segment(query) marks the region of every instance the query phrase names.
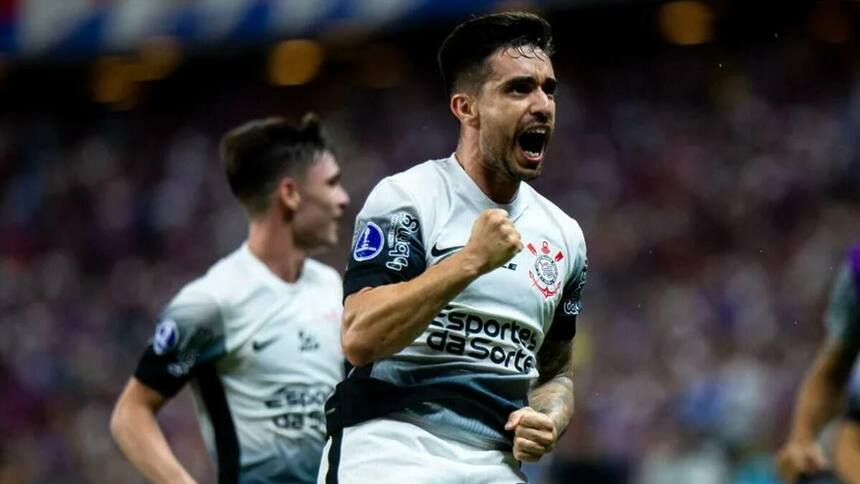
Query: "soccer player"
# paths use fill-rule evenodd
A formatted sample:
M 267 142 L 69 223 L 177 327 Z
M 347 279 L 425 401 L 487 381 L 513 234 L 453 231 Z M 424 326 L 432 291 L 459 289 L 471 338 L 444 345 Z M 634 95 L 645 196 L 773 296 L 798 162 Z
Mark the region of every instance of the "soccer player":
M 342 339 L 345 355 L 355 367 L 327 404 L 329 439 L 321 467 L 319 483 L 510 483 L 526 481 L 517 461 L 535 461 L 552 449 L 573 413 L 572 343 L 586 272 L 585 244 L 579 224 L 525 183 L 541 174 L 546 147 L 554 129 L 556 80 L 550 58 L 552 52 L 551 29 L 545 19 L 526 13 L 500 13 L 472 19 L 456 27 L 439 49 L 439 64 L 450 95 L 450 109 L 460 122 L 457 151 L 447 158 L 428 161 L 383 180 L 371 191 L 356 221 L 352 252 L 344 283 L 345 298 Z
M 829 336 L 822 345 L 798 393 L 789 439 L 778 454 L 777 463 L 779 474 L 790 484 L 801 478 L 815 475 L 829 469 L 830 465 L 822 447 L 818 442 L 821 430 L 843 407 L 846 388 L 849 394 L 847 411 L 836 423 L 833 435 L 833 468 L 841 481 L 850 484 L 860 484 L 860 385 L 856 381 L 851 390 L 849 378 L 860 348 L 860 244 L 853 247 L 835 279 L 830 302 L 825 317 Z
M 194 481 L 173 454 L 156 419 L 157 412 L 185 384 L 190 381 L 202 434 L 211 455 L 217 462 L 218 482 L 315 483 L 325 436 L 324 403 L 343 376 L 343 358 L 339 342 L 342 288 L 337 271 L 308 257 L 307 253 L 337 243 L 337 222 L 349 200 L 340 182 L 339 166 L 321 133 L 320 123 L 313 115 L 307 115 L 297 127 L 278 117 L 252 121 L 232 130 L 221 140 L 221 153 L 229 186 L 249 216 L 248 240 L 232 253 L 214 264 L 205 275 L 187 284 L 164 309 L 153 339 L 116 404 L 111 421 L 112 435 L 131 462 L 152 482 L 188 483 Z

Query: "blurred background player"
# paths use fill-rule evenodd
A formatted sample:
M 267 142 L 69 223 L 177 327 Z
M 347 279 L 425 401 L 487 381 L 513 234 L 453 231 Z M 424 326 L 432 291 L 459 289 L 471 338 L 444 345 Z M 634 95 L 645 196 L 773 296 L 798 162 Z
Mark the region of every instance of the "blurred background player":
M 356 221 L 353 253 L 344 280 L 343 352 L 355 368 L 326 406 L 331 437 L 318 482 L 429 483 L 433 482 L 512 483 L 526 481 L 517 461 L 536 461 L 553 448 L 573 414 L 572 345 L 586 273 L 585 242 L 579 224 L 525 183 L 542 173 L 545 151 L 555 124 L 555 93 L 557 83 L 550 57 L 553 51 L 551 28 L 543 18 L 531 14 L 512 12 L 478 17 L 458 25 L 444 41 L 437 55 L 453 113 L 461 123 L 456 153 L 445 159 L 431 160 L 382 180 L 372 191 Z
M 790 484 L 802 478 L 820 475 L 833 468 L 841 481 L 850 484 L 860 484 L 860 384 L 855 377 L 853 385 L 850 378 L 860 349 L 860 243 L 851 249 L 835 279 L 825 319 L 829 335 L 822 345 L 798 392 L 789 439 L 778 454 L 778 467 L 780 475 Z M 845 412 L 835 423 L 826 436 L 821 436 L 822 429 L 841 412 Z M 822 438 L 828 441 L 821 445 Z M 846 395 L 848 403 L 846 411 Z
M 155 417 L 162 407 L 184 384 L 191 382 L 201 429 L 210 453 L 217 462 L 219 483 L 262 482 L 302 483 L 315 481 L 325 434 L 323 404 L 343 374 L 343 360 L 338 340 L 341 299 L 340 277 L 335 270 L 308 257 L 309 253 L 337 243 L 337 223 L 350 199 L 340 183 L 340 169 L 315 116 L 307 115 L 297 127 L 278 117 L 255 120 L 233 129 L 221 141 L 221 154 L 231 191 L 246 210 L 249 222 L 247 240 L 236 251 L 214 264 L 206 274 L 186 285 L 165 308 L 153 338 L 115 407 L 110 426 L 115 439 L 131 462 L 152 482 L 194 482 L 173 454 Z

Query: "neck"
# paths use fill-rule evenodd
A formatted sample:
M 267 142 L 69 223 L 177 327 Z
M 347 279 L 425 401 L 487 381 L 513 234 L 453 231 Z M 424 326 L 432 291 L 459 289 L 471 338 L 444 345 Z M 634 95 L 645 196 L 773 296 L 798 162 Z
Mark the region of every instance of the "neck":
M 291 226 L 283 221 L 277 214 L 265 214 L 261 218 L 251 220 L 249 225 L 248 242 L 249 250 L 268 267 L 270 271 L 283 280 L 289 283 L 294 283 L 299 279 L 307 251 L 297 245 Z
M 486 196 L 496 203 L 503 204 L 510 203 L 516 195 L 520 184 L 519 180 L 512 179 L 505 170 L 507 169 L 499 164 L 504 162 L 500 160 L 487 160 L 480 148 L 476 132 L 465 127 L 461 132 L 460 138 L 455 154 L 457 161 L 461 164 L 468 175 Z

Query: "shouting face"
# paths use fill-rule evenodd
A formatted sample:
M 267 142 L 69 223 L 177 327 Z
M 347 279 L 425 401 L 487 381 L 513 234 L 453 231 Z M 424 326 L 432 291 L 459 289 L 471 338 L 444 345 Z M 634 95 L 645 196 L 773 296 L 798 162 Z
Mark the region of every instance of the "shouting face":
M 555 91 L 557 83 L 549 57 L 539 48 L 528 45 L 497 50 L 487 61 L 488 74 L 477 95 L 476 106 L 478 113 L 480 149 L 484 163 L 497 170 L 505 177 L 513 181 L 530 180 L 541 174 L 545 150 L 553 131 L 555 119 Z

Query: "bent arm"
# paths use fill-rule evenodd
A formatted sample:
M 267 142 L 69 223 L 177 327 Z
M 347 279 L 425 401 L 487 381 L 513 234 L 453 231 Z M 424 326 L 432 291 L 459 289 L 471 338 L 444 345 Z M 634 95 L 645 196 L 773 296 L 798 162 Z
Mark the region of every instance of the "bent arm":
M 573 340 L 546 340 L 538 353 L 538 367 L 540 375 L 529 393 L 529 406 L 536 410 L 549 416 L 553 421 L 559 437 L 566 429 L 574 412 L 573 366 L 572 362 L 573 350 Z
M 346 357 L 354 366 L 359 367 L 398 352 L 411 343 L 429 324 L 442 308 L 482 273 L 481 259 L 473 255 L 471 251 L 464 249 L 428 269 L 417 277 L 405 282 L 366 288 L 347 297 L 344 306 L 342 343 Z
M 823 426 L 837 414 L 842 403 L 845 386 L 850 374 L 858 350 L 858 346 L 849 346 L 842 342 L 829 341 L 822 347 L 804 380 L 798 392 L 789 441 L 809 443 L 814 442 Z
M 135 467 L 150 481 L 156 483 L 194 483 L 195 481 L 179 462 L 172 451 L 156 419 L 156 415 L 167 399 L 155 390 L 150 388 L 133 377 L 129 381 L 116 403 L 111 417 L 110 428 L 114 439 L 122 451 Z

